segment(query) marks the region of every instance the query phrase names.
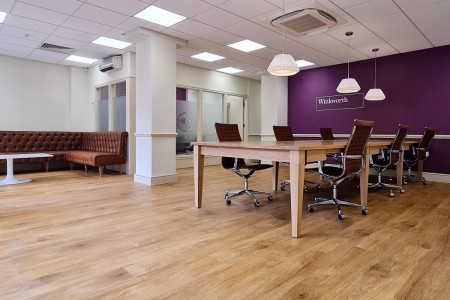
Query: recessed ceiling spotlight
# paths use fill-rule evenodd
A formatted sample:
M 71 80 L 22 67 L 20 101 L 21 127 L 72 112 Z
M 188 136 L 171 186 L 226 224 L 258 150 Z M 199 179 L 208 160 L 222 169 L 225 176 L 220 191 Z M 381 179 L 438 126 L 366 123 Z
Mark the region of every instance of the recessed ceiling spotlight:
M 169 27 L 177 23 L 186 19 L 186 17 L 177 14 L 160 8 L 152 5 L 133 16 L 140 19 L 141 19 L 167 27 Z
M 191 56 L 191 57 L 202 60 L 210 62 L 218 60 L 225 58 L 222 56 L 217 55 L 206 52 L 204 52 L 199 54 Z

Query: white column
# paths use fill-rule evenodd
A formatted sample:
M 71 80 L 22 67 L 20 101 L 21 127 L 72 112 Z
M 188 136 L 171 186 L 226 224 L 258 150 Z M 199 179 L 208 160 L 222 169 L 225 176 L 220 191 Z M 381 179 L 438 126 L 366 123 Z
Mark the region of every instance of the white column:
M 275 76 L 267 74 L 263 74 L 261 77 L 261 141 L 268 140 L 270 141 L 275 140 L 273 130 L 273 125 L 287 125 L 288 89 L 288 81 L 287 77 Z
M 130 39 L 135 41 L 136 47 L 136 169 L 134 177 L 135 182 L 151 185 L 173 182 L 177 180 L 176 169 L 176 77 L 176 53 L 177 41 L 171 37 L 142 28 L 138 29 L 128 35 Z

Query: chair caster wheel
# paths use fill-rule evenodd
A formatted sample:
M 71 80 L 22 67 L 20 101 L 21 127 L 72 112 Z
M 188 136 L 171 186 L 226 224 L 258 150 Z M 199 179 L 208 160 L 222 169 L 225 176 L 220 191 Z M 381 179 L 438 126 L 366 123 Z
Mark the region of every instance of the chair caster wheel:
M 281 191 L 285 191 L 285 187 L 283 186 L 281 186 L 280 189 Z
M 405 190 L 404 189 L 400 189 L 400 193 L 405 193 Z
M 226 200 L 226 204 L 229 205 L 231 204 L 231 200 L 227 199 Z
M 308 192 L 308 188 L 305 187 L 304 190 L 304 192 Z
M 254 205 L 255 207 L 259 207 L 260 205 L 261 204 L 257 201 L 254 201 Z
M 368 211 L 365 207 L 364 209 L 362 209 L 361 213 L 362 211 L 362 215 L 368 215 Z
M 390 192 L 389 195 L 391 198 L 394 197 L 394 193 L 392 192 Z
M 317 186 L 317 189 L 321 189 L 321 185 L 319 183 Z
M 270 194 L 268 197 L 268 201 L 272 201 L 273 199 L 273 198 Z
M 341 213 L 338 214 L 338 219 L 340 220 L 344 220 L 344 215 Z
M 427 182 L 423 182 L 423 185 L 427 185 Z
M 311 213 L 315 212 L 315 208 L 313 207 L 309 207 L 308 210 L 309 213 Z

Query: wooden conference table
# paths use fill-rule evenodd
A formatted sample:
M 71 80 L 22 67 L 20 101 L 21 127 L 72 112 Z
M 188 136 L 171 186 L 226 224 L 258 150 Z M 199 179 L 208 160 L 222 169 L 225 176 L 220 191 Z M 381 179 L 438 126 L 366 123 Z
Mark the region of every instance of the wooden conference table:
M 221 156 L 236 157 L 250 159 L 256 159 L 273 162 L 275 167 L 276 162 L 290 162 L 290 168 L 291 218 L 292 228 L 292 236 L 297 238 L 300 236 L 303 201 L 303 184 L 305 177 L 305 162 L 321 161 L 326 160 L 326 153 L 339 153 L 346 147 L 347 139 L 326 141 L 318 140 L 308 140 L 284 142 L 268 141 L 260 142 L 256 141 L 250 142 L 200 142 L 194 143 L 194 172 L 195 206 L 200 209 L 202 204 L 204 155 L 215 156 Z M 369 167 L 369 156 L 378 153 L 380 149 L 385 148 L 391 145 L 392 140 L 379 140 L 375 139 L 368 142 L 365 151 L 365 162 L 360 174 L 360 196 L 362 205 L 367 206 Z M 401 160 L 396 169 L 397 181 L 397 185 L 402 186 L 403 164 L 403 154 Z M 272 185 L 274 190 L 277 190 L 278 172 L 278 168 L 273 168 Z M 403 149 L 408 149 L 411 144 L 417 143 L 417 141 L 405 141 L 403 145 Z

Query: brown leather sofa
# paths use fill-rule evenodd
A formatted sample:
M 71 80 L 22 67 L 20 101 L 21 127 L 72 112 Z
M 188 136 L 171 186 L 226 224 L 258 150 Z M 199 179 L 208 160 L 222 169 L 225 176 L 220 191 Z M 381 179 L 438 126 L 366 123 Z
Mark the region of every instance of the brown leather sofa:
M 17 159 L 14 160 L 14 164 L 26 164 L 39 163 L 45 166 L 47 172 L 50 162 L 68 162 L 73 170 L 73 163 L 84 164 L 86 173 L 89 166 L 98 167 L 101 177 L 107 165 L 119 165 L 119 172 L 122 173 L 122 167 L 126 160 L 126 145 L 128 137 L 128 132 L 50 132 L 28 131 L 0 131 L 0 153 L 4 154 L 9 153 L 31 153 L 35 152 L 52 154 L 52 157 Z M 6 160 L 0 160 L 0 164 L 6 164 Z

